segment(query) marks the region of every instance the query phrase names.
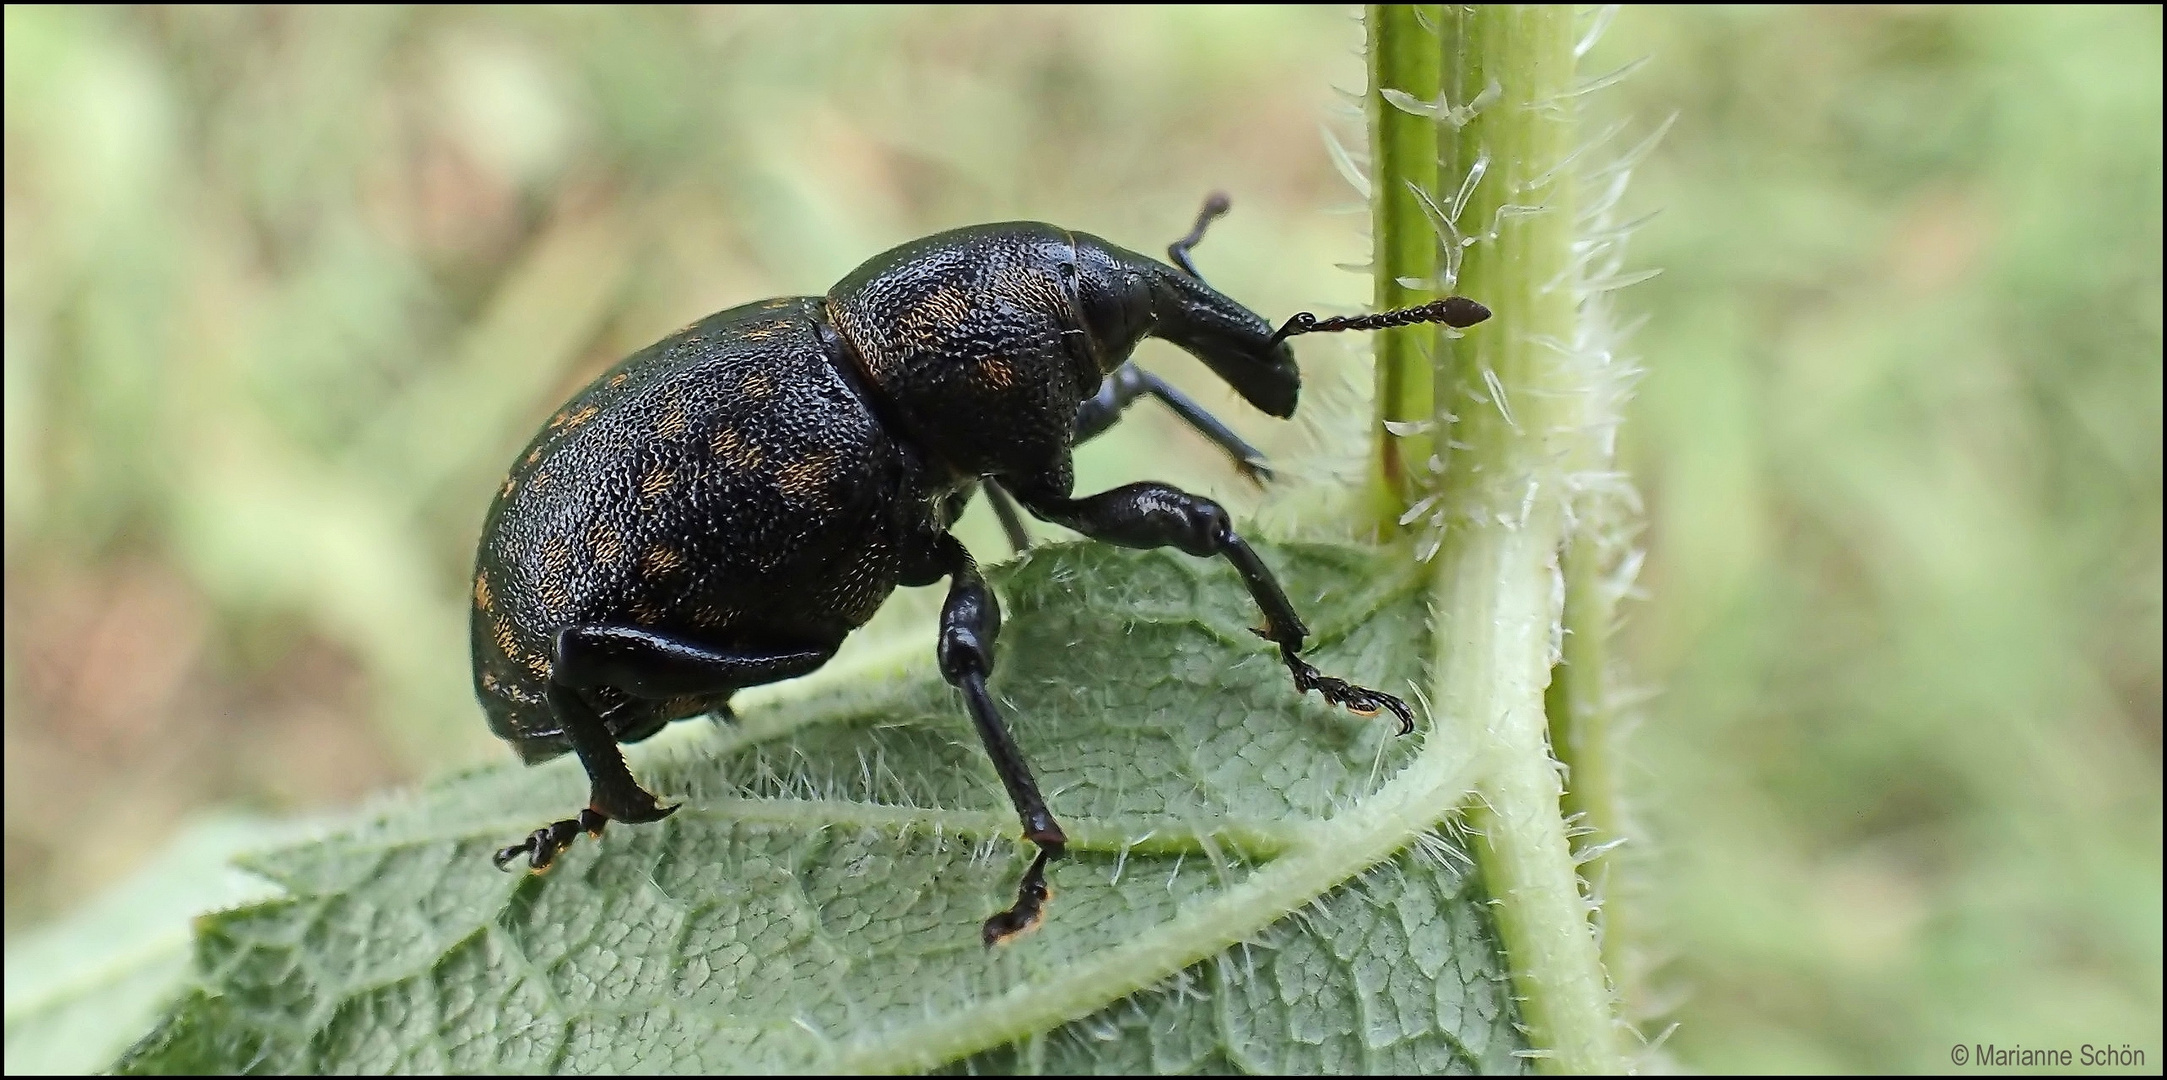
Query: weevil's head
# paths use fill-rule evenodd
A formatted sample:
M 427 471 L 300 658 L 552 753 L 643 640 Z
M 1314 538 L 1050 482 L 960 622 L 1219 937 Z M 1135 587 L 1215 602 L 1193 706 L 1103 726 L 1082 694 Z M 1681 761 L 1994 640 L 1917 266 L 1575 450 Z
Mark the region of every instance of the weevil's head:
M 1272 416 L 1291 417 L 1299 396 L 1300 376 L 1291 348 L 1273 338 L 1272 327 L 1259 315 L 1182 270 L 1118 247 L 1090 234 L 1075 233 L 1073 246 L 1074 286 L 1080 321 L 1104 358 L 1102 372 L 1117 367 L 1146 335 L 1165 339 L 1199 359 L 1249 403 Z

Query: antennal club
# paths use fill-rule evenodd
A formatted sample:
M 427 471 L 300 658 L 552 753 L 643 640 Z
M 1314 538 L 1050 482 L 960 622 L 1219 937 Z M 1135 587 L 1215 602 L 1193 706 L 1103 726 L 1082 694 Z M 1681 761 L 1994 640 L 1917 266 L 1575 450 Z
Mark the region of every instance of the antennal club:
M 1489 319 L 1492 313 L 1485 305 L 1466 297 L 1452 296 L 1415 306 L 1362 315 L 1334 317 L 1320 320 L 1311 312 L 1299 312 L 1288 319 L 1272 337 L 1270 343 L 1274 345 L 1287 338 L 1304 334 L 1353 330 L 1373 330 L 1424 323 L 1439 323 L 1456 328 L 1470 327 Z

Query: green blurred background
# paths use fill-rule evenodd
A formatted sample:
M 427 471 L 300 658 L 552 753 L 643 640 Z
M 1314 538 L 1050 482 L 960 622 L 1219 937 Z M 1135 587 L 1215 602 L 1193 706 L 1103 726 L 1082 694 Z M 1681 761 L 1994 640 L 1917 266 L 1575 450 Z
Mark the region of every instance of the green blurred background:
M 765 296 L 819 292 L 868 254 L 922 233 L 979 220 L 1045 218 L 1152 251 L 1181 231 L 1207 189 L 1229 189 L 1237 207 L 1199 251 L 1207 276 L 1267 314 L 1364 302 L 1365 217 L 1326 155 L 1319 124 L 1359 139 L 1340 92 L 1361 87 L 1360 29 L 1350 9 L 713 10 L 7 9 L 5 29 L 6 926 L 10 935 L 67 914 L 213 809 L 321 813 L 455 768 L 503 760 L 467 690 L 463 589 L 482 509 L 508 461 L 550 407 L 607 363 L 706 312 Z M 1640 686 L 1636 920 L 1661 962 L 1638 996 L 1646 1026 L 1690 1069 L 1937 1070 L 1954 1042 L 2131 1045 L 2161 1063 L 2161 17 L 2158 8 L 1714 9 L 1626 9 L 1587 61 L 1590 74 L 1652 59 L 1585 107 L 1644 131 L 1679 117 L 1634 184 L 1638 262 L 1664 274 L 1622 295 L 1646 367 L 1625 450 L 1649 503 L 1648 565 L 1622 634 Z M 1149 405 L 1080 460 L 1086 488 L 1152 474 L 1255 508 L 1261 497 Z M 1257 419 L 1186 359 L 1154 345 L 1146 359 L 1304 473 L 1330 472 L 1304 427 Z M 1304 350 L 1316 412 L 1352 411 L 1366 368 L 1350 342 Z M 930 605 L 905 594 L 883 622 L 914 633 Z M 988 558 L 1005 550 L 989 520 L 970 519 L 964 538 Z

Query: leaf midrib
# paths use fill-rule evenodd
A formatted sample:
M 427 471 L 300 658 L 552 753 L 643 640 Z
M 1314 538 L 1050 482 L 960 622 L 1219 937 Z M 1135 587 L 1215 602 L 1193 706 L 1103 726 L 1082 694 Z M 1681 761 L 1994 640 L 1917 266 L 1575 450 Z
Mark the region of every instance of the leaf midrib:
M 840 1074 L 931 1068 L 1078 1019 L 1254 936 L 1326 891 L 1395 855 L 1418 835 L 1438 824 L 1473 787 L 1480 756 L 1470 748 L 1430 741 L 1406 768 L 1351 811 L 1308 825 L 1288 851 L 1207 900 L 1188 906 L 1170 921 L 1061 972 L 1059 977 L 1021 984 L 963 1011 L 890 1030 L 877 1038 L 853 1040 L 839 1054 L 809 1064 Z

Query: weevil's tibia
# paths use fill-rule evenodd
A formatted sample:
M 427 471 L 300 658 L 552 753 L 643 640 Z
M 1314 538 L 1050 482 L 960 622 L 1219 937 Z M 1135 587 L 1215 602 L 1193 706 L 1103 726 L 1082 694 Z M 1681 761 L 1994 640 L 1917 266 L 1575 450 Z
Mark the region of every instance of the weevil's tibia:
M 1034 514 L 1104 542 L 1145 549 L 1171 546 L 1197 557 L 1221 556 L 1232 564 L 1265 617 L 1266 627 L 1256 633 L 1277 645 L 1299 692 L 1317 691 L 1330 703 L 1367 716 L 1389 710 L 1400 722 L 1401 735 L 1413 731 L 1413 713 L 1399 698 L 1322 674 L 1299 656 L 1309 632 L 1274 576 L 1250 546 L 1234 530 L 1224 508 L 1213 501 L 1158 483 L 1144 481 L 1080 499 L 1045 492 L 1017 491 L 1017 495 Z

